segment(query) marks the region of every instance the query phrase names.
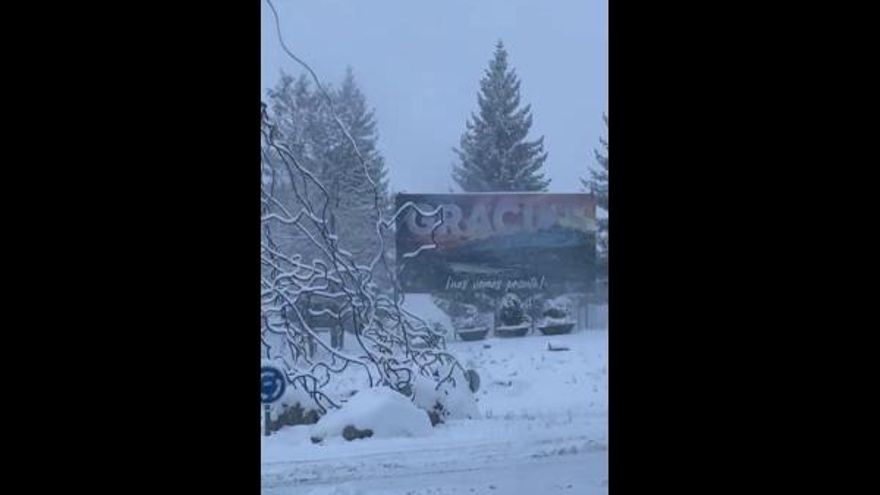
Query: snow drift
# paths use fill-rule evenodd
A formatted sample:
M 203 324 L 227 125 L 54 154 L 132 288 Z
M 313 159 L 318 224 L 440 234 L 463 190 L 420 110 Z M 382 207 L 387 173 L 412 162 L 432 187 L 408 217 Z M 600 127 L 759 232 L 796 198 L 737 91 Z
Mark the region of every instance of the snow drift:
M 330 411 L 312 427 L 311 436 L 316 439 L 323 440 L 327 438 L 341 436 L 346 427 L 352 426 L 358 430 L 370 430 L 373 437 L 387 438 L 392 437 L 414 437 L 431 435 L 432 427 L 426 412 L 416 407 L 410 399 L 386 387 L 378 387 L 361 390 L 339 409 Z

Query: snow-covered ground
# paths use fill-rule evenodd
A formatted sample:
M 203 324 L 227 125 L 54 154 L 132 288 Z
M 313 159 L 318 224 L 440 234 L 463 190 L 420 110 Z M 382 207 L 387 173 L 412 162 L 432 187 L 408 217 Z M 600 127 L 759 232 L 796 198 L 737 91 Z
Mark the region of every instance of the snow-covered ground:
M 315 445 L 309 440 L 310 426 L 288 427 L 262 441 L 262 493 L 267 494 L 327 495 L 456 494 L 607 494 L 607 330 L 582 330 L 570 335 L 547 337 L 537 334 L 519 338 L 494 338 L 473 342 L 452 341 L 448 347 L 466 367 L 478 370 L 482 382 L 477 395 L 482 419 L 452 420 L 431 429 L 429 436 L 405 438 L 369 438 L 347 442 L 337 436 Z M 568 351 L 548 351 L 551 342 L 554 348 L 567 347 Z

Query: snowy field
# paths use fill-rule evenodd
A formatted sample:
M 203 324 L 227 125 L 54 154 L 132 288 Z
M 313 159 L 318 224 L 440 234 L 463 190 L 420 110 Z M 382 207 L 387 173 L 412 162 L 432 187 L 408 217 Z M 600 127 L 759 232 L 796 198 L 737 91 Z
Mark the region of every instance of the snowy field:
M 465 366 L 478 370 L 482 382 L 477 395 L 482 419 L 453 420 L 433 428 L 426 438 L 367 438 L 349 442 L 333 437 L 320 444 L 311 444 L 309 426 L 288 427 L 262 440 L 262 494 L 269 495 L 294 494 L 298 495 L 559 494 L 607 494 L 607 330 L 583 330 L 569 335 L 548 337 L 537 334 L 519 338 L 494 338 L 473 342 L 450 341 L 449 348 Z M 548 345 L 569 347 L 569 351 L 548 351 Z

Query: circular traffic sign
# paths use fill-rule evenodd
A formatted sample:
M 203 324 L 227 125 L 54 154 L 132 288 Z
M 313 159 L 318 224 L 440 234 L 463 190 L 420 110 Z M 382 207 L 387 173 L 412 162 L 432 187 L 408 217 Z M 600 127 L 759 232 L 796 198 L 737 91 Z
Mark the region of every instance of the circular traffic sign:
M 261 403 L 266 404 L 273 403 L 282 397 L 286 388 L 286 379 L 284 374 L 280 369 L 270 366 L 263 366 L 261 369 Z

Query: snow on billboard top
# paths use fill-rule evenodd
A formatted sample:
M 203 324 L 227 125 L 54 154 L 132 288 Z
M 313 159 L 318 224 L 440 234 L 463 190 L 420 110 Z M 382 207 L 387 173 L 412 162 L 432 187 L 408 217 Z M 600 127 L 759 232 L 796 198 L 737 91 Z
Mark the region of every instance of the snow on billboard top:
M 533 290 L 570 291 L 590 290 L 594 277 L 596 217 L 596 201 L 590 194 L 520 193 L 461 193 L 457 194 L 397 194 L 396 249 L 398 265 L 402 267 L 400 280 L 404 291 L 412 293 L 430 293 L 452 291 L 529 291 Z

